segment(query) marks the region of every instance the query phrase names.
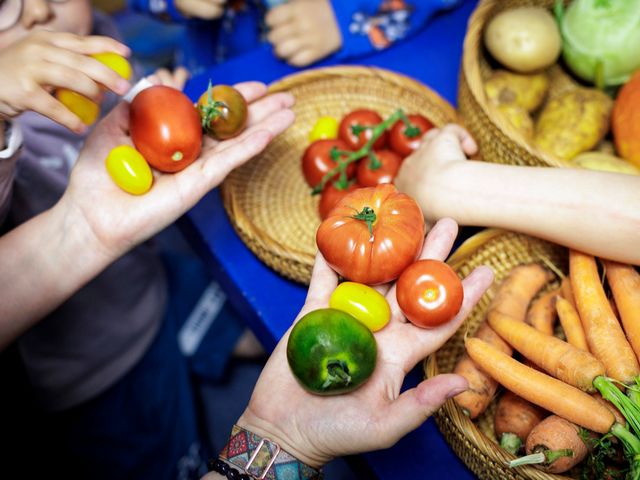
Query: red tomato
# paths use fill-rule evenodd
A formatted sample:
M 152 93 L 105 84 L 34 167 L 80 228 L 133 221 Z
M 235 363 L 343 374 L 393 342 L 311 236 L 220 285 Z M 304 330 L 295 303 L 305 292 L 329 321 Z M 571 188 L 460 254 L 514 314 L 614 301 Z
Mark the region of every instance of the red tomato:
M 382 183 L 392 183 L 401 165 L 402 159 L 398 154 L 390 150 L 383 150 L 374 152 L 379 164 L 377 168 L 373 169 L 374 162 L 370 156 L 360 160 L 357 171 L 357 181 L 362 186 L 368 186 L 372 187 Z
M 376 112 L 371 110 L 362 109 L 349 112 L 342 120 L 339 126 L 338 137 L 347 143 L 350 149 L 357 150 L 361 148 L 372 137 L 372 129 L 367 129 L 359 133 L 359 135 L 355 135 L 352 129 L 355 126 L 368 126 L 372 127 L 383 122 L 383 118 Z M 373 145 L 373 149 L 383 149 L 387 142 L 387 132 L 384 132 Z
M 423 216 L 420 208 L 412 198 L 405 194 L 398 192 L 393 184 L 382 184 L 375 187 L 359 188 L 339 201 L 330 214 L 321 224 L 316 234 L 316 242 L 320 251 L 331 267 L 342 276 L 353 281 L 370 285 L 386 283 L 395 280 L 416 258 L 420 252 L 424 241 L 425 227 Z
M 462 283 L 455 271 L 444 262 L 436 260 L 421 260 L 414 263 L 401 273 L 396 285 L 396 295 L 399 306 L 406 317 L 415 325 L 422 328 L 436 327 L 453 319 L 461 309 L 464 293 Z
M 419 146 L 423 135 L 434 126 L 428 119 L 420 115 L 413 114 L 407 116 L 411 124 L 419 129 L 419 133 L 415 136 L 409 137 L 405 134 L 407 128 L 402 120 L 396 122 L 391 129 L 389 140 L 390 147 L 404 158 L 414 152 Z
M 202 129 L 198 112 L 189 98 L 179 90 L 166 86 L 157 85 L 147 88 L 135 96 L 130 107 L 130 131 L 132 140 L 136 148 L 143 156 L 151 166 L 162 172 L 176 172 L 183 169 L 196 160 L 200 152 L 202 140 Z
M 325 174 L 337 166 L 339 164 L 331 158 L 331 151 L 335 148 L 342 151 L 348 151 L 349 149 L 346 143 L 338 139 L 322 139 L 314 142 L 309 145 L 303 154 L 302 163 L 303 174 L 305 179 L 309 186 L 314 187 L 320 183 Z M 356 167 L 355 162 L 347 166 L 347 174 L 348 178 L 352 178 L 355 174 Z
M 361 186 L 356 183 L 352 183 L 345 189 L 340 189 L 336 188 L 333 182 L 329 182 L 325 187 L 321 194 L 319 204 L 318 206 L 321 219 L 324 220 L 329 214 L 333 208 L 344 196 L 361 187 Z

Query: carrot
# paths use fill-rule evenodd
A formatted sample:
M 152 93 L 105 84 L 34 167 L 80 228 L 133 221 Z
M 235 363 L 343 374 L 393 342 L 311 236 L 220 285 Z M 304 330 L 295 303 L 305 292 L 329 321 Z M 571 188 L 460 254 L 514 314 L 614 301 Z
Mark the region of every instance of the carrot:
M 640 275 L 633 266 L 607 260 L 603 260 L 605 268 L 605 274 L 614 297 L 617 308 L 627 337 L 636 355 L 640 357 Z
M 566 275 L 562 280 L 560 288 L 562 297 L 566 300 L 570 302 L 574 308 L 576 307 L 573 292 L 571 285 L 570 277 Z
M 553 304 L 553 300 L 561 290 L 555 289 L 545 293 L 532 302 L 531 307 L 527 313 L 526 322 L 537 330 L 548 335 L 553 335 L 554 331 L 554 325 L 556 317 L 556 311 Z
M 488 317 L 494 312 L 502 312 L 524 322 L 528 305 L 537 292 L 552 278 L 552 274 L 539 264 L 528 264 L 515 267 L 501 283 L 488 309 Z M 472 420 L 484 412 L 496 394 L 498 383 L 475 365 L 468 355 L 463 354 L 454 368 L 454 372 L 466 378 L 469 384 L 469 389 L 453 398 L 455 401 Z M 512 348 L 497 335 L 485 322 L 478 329 L 475 336 L 493 345 L 507 354 L 512 356 Z
M 494 426 L 496 437 L 500 439 L 500 443 L 501 447 L 510 452 L 516 454 L 520 447 L 525 442 L 527 437 L 533 428 L 545 418 L 549 414 L 545 410 L 520 397 L 507 389 L 499 399 L 494 417 Z
M 581 350 L 558 338 L 539 332 L 525 323 L 516 321 L 505 315 L 495 314 L 489 320 L 490 326 L 507 342 L 527 358 L 553 376 L 588 393 L 596 390 L 593 384 L 595 378 L 604 375 L 605 369 L 601 362 L 588 352 Z
M 571 303 L 562 297 L 558 296 L 556 299 L 556 304 L 555 306 L 568 343 L 579 349 L 586 351 L 589 351 L 587 342 L 579 315 Z
M 580 435 L 580 427 L 557 415 L 551 415 L 534 427 L 526 441 L 526 451 L 528 455 L 510 462 L 511 468 L 523 465 L 534 465 L 538 468 L 549 473 L 562 473 L 570 469 L 584 460 L 589 452 L 589 449 Z
M 590 351 L 604 364 L 608 376 L 623 383 L 632 383 L 635 377 L 640 374 L 640 367 L 636 356 L 625 336 L 621 326 L 611 309 L 598 275 L 598 270 L 594 257 L 571 249 L 570 254 L 570 269 L 571 283 L 578 312 L 582 321 Z
M 614 416 L 609 410 L 588 394 L 555 378 L 526 366 L 483 341 L 475 338 L 467 338 L 464 344 L 470 357 L 484 370 L 506 388 L 511 391 L 535 404 L 569 420 L 585 428 L 601 433 L 607 433 L 614 422 Z

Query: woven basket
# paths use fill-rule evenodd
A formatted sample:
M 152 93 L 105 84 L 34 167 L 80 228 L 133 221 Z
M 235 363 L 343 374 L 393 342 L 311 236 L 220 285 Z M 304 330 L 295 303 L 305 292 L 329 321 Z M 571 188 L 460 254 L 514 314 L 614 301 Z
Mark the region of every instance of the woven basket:
M 484 89 L 484 83 L 491 75 L 493 71 L 489 61 L 489 55 L 483 46 L 483 37 L 484 27 L 488 21 L 501 11 L 520 6 L 539 6 L 551 9 L 556 0 L 481 0 L 470 18 L 464 43 L 461 75 L 458 96 L 459 112 L 470 132 L 478 142 L 483 159 L 491 162 L 517 165 L 567 167 L 569 163 L 537 148 L 509 123 L 487 98 Z M 577 88 L 578 84 L 562 67 L 557 64 L 548 69 L 550 80 L 550 88 L 547 98 L 553 98 L 568 90 Z
M 319 117 L 328 115 L 338 119 L 350 111 L 359 108 L 368 108 L 378 111 L 384 118 L 400 107 L 408 113 L 420 113 L 438 126 L 457 121 L 457 115 L 452 106 L 425 86 L 407 77 L 383 69 L 360 67 L 331 67 L 307 71 L 284 78 L 270 87 L 271 92 L 289 91 L 296 97 L 294 125 L 274 140 L 262 154 L 245 165 L 231 173 L 222 186 L 223 202 L 232 224 L 244 243 L 266 264 L 289 279 L 308 284 L 316 252 L 315 233 L 320 222 L 318 211 L 318 196 L 310 196 L 310 189 L 304 180 L 301 168 L 302 153 L 309 143 L 308 134 Z
M 464 335 L 472 335 L 485 318 L 486 312 L 498 286 L 503 278 L 517 265 L 535 262 L 541 262 L 566 274 L 568 266 L 568 253 L 565 248 L 528 236 L 490 228 L 470 238 L 458 249 L 448 262 L 462 277 L 466 276 L 478 265 L 488 265 L 494 270 L 496 280 L 491 288 L 482 298 L 465 323 L 447 343 L 425 361 L 424 366 L 426 377 L 432 377 L 440 373 L 447 373 L 453 370 L 458 359 L 464 352 Z M 493 420 L 495 409 L 495 400 L 486 412 L 473 422 L 462 411 L 453 400 L 448 400 L 442 408 L 435 413 L 435 420 L 440 430 L 452 448 L 463 461 L 480 479 L 491 480 L 552 480 L 569 479 L 569 477 L 549 474 L 529 466 L 512 469 L 506 466 L 507 462 L 515 457 L 499 447 L 494 433 Z M 548 289 L 557 286 L 558 281 L 549 285 Z

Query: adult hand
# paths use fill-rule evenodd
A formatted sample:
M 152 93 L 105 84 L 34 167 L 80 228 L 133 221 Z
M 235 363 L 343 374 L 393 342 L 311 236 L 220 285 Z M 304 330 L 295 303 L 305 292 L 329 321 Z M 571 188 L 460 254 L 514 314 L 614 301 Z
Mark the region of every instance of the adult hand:
M 82 37 L 73 34 L 38 30 L 31 33 L 19 41 L 0 51 L 0 117 L 11 118 L 27 110 L 35 111 L 77 132 L 83 131 L 86 127 L 79 118 L 51 95 L 51 90 L 58 88 L 67 88 L 99 103 L 101 95 L 101 85 L 119 94 L 125 94 L 131 85 L 114 71 L 88 55 L 97 53 L 114 52 L 127 57 L 130 53 L 129 48 L 112 38 L 97 36 Z
M 125 253 L 128 249 L 150 237 L 171 223 L 193 206 L 210 190 L 220 184 L 229 172 L 261 152 L 274 137 L 283 131 L 293 122 L 294 116 L 290 108 L 294 101 L 290 94 L 282 93 L 266 96 L 266 85 L 254 81 L 235 85 L 249 103 L 249 116 L 247 129 L 239 136 L 219 143 L 205 135 L 200 158 L 180 172 L 169 174 L 154 172 L 154 182 L 150 191 L 140 196 L 134 196 L 124 192 L 114 183 L 107 173 L 104 162 L 111 149 L 120 144 L 133 145 L 128 134 L 129 122 L 129 106 L 125 102 L 118 105 L 96 128 L 85 144 L 78 162 L 72 171 L 69 185 L 61 201 L 61 206 L 74 216 L 74 221 L 86 224 L 99 252 L 112 260 Z
M 311 466 L 318 467 L 339 456 L 390 447 L 403 436 L 420 425 L 449 398 L 465 390 L 468 385 L 463 377 L 451 374 L 443 374 L 422 382 L 416 387 L 400 393 L 405 375 L 420 361 L 434 352 L 452 336 L 492 281 L 493 275 L 488 267 L 479 267 L 464 279 L 464 302 L 458 315 L 450 322 L 434 329 L 421 329 L 408 322 L 402 314 L 396 300 L 395 286 L 381 288 L 391 308 L 392 316 L 388 325 L 374 334 L 378 345 L 378 356 L 375 371 L 366 383 L 354 392 L 336 396 L 317 396 L 306 391 L 296 381 L 287 364 L 286 347 L 290 329 L 282 338 L 262 372 L 247 408 L 237 423 L 248 430 L 278 442 L 284 449 Z M 306 302 L 297 319 L 310 311 L 328 306 L 329 298 L 338 283 L 338 277 L 318 253 Z M 438 222 L 428 235 L 420 258 L 446 259 L 457 233 L 457 225 L 450 218 Z
M 455 188 L 453 184 L 444 181 L 442 176 L 447 175 L 447 179 L 455 179 L 455 175 L 448 173 L 467 161 L 467 157 L 476 154 L 478 149 L 476 142 L 466 130 L 458 125 L 450 124 L 440 129 L 436 128 L 429 130 L 424 136 L 420 148 L 404 160 L 394 182 L 398 189 L 414 198 L 419 203 L 427 220 L 434 221 L 439 217 L 439 201 L 448 196 L 444 194 L 440 195 L 438 190 Z
M 222 16 L 227 0 L 175 0 L 175 5 L 179 12 L 188 17 L 199 18 L 199 19 L 212 20 Z
M 342 37 L 330 0 L 294 0 L 271 9 L 265 18 L 266 23 L 270 28 L 267 40 L 273 45 L 275 54 L 290 64 L 299 67 L 306 66 L 327 56 L 339 49 L 342 45 Z

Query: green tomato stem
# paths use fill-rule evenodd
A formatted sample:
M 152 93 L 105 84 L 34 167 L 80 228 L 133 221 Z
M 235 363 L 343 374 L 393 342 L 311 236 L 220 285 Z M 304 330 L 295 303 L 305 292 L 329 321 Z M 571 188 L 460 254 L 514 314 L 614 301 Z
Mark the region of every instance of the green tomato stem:
M 362 211 L 351 217 L 356 220 L 360 220 L 366 222 L 368 229 L 370 233 L 371 237 L 373 237 L 372 226 L 375 222 L 377 217 L 374 211 L 371 207 L 365 206 Z
M 324 390 L 335 387 L 347 387 L 351 382 L 351 377 L 347 366 L 345 362 L 340 360 L 328 360 L 327 367 L 328 376 L 325 382 L 323 383 L 322 388 Z
M 359 150 L 352 152 L 348 152 L 346 158 L 338 165 L 324 175 L 319 184 L 314 187 L 312 191 L 312 196 L 321 193 L 327 183 L 337 174 L 345 171 L 348 165 L 368 155 L 371 151 L 374 144 L 383 133 L 392 125 L 399 120 L 407 117 L 400 108 L 378 125 L 365 128 L 371 128 L 372 132 L 372 136 Z M 336 152 L 342 153 L 340 150 Z

